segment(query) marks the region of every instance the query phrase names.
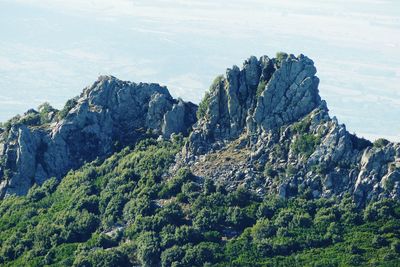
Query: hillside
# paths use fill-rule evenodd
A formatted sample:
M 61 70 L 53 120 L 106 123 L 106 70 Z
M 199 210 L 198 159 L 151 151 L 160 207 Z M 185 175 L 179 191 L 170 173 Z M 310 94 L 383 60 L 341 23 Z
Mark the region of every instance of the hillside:
M 306 266 L 356 266 L 368 264 L 376 266 L 385 266 L 399 264 L 400 242 L 400 203 L 393 200 L 383 200 L 369 205 L 365 210 L 357 208 L 351 197 L 312 200 L 307 195 L 287 200 L 269 195 L 261 197 L 241 187 L 230 193 L 210 180 L 200 180 L 187 169 L 180 169 L 175 176 L 167 179 L 161 176 L 174 160 L 174 155 L 184 143 L 178 138 L 171 142 L 147 139 L 138 143 L 134 149 L 127 148 L 109 158 L 102 163 L 98 161 L 88 164 L 64 177 L 59 185 L 56 179 L 49 179 L 40 187 L 34 185 L 24 197 L 9 197 L 0 203 L 0 239 L 1 245 L 0 258 L 4 266 L 157 266 L 256 266 Z
M 124 82 L 110 76 L 102 76 L 79 96 L 68 101 L 63 110 L 56 110 L 47 103 L 3 124 L 0 133 L 1 182 L 0 187 L 0 263 L 5 266 L 292 266 L 395 266 L 400 264 L 400 145 L 380 138 L 373 143 L 348 132 L 345 126 L 329 116 L 327 104 L 319 95 L 318 81 L 313 61 L 303 55 L 296 56 L 280 53 L 275 57 L 248 58 L 241 69 L 234 66 L 215 79 L 199 106 L 172 97 L 166 88 L 155 84 Z

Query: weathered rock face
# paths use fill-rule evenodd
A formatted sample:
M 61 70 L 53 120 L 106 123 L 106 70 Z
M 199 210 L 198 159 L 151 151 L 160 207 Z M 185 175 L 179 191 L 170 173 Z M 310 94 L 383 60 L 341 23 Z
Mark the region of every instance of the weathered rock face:
M 316 72 L 313 61 L 302 55 L 298 57 L 290 55 L 281 62 L 264 56 L 257 60 L 254 56 L 244 62 L 242 71 L 236 66 L 226 71 L 226 77 L 220 77 L 216 79 L 210 89 L 209 106 L 206 114 L 198 123 L 190 137 L 190 149 L 196 153 L 204 153 L 211 149 L 213 143 L 216 148 L 220 142 L 237 138 L 245 129 L 253 134 L 272 129 L 294 122 L 298 120 L 320 106 L 324 107 L 326 103 L 322 101 L 318 93 L 318 87 L 319 79 L 315 76 Z
M 316 72 L 313 61 L 302 55 L 296 58 L 292 55 L 283 61 L 281 66 L 274 74 L 272 79 L 268 82 L 266 87 L 257 102 L 257 106 L 254 113 L 251 117 L 258 126 L 265 130 L 276 128 L 296 121 L 309 113 L 321 104 L 321 99 L 318 93 L 318 89 L 319 79 L 315 76 Z
M 266 56 L 259 59 L 252 57 L 244 62 L 242 70 L 235 66 L 227 70 L 226 77 L 218 77 L 210 88 L 209 105 L 207 112 L 203 118 L 198 123 L 190 137 L 190 149 L 196 153 L 204 153 L 208 151 L 213 147 L 218 147 L 218 142 L 225 140 L 232 140 L 238 137 L 243 131 L 246 126 L 246 119 L 251 111 L 255 108 L 257 89 L 268 83 L 276 69 L 275 62 Z
M 15 194 L 25 194 L 34 183 L 41 184 L 52 176 L 60 178 L 68 171 L 79 167 L 85 162 L 108 156 L 120 147 L 131 145 L 147 134 L 158 135 L 168 138 L 175 133 L 189 134 L 188 140 L 171 171 L 183 166 L 189 166 L 194 174 L 200 177 L 213 179 L 230 190 L 243 186 L 250 188 L 262 195 L 272 193 L 285 198 L 300 195 L 315 198 L 351 194 L 359 205 L 365 205 L 368 201 L 385 197 L 400 198 L 400 145 L 384 141 L 373 143 L 349 133 L 344 125 L 338 123 L 337 119 L 329 116 L 327 105 L 319 96 L 318 81 L 313 61 L 302 55 L 297 57 L 285 54 L 273 59 L 264 56 L 259 59 L 252 57 L 245 61 L 242 68 L 234 66 L 226 71 L 226 76 L 219 76 L 214 82 L 204 100 L 199 107 L 199 119 L 196 124 L 197 105 L 172 98 L 167 89 L 156 84 L 137 84 L 123 81 L 107 76 L 100 77 L 93 85 L 85 89 L 80 96 L 67 102 L 66 108 L 59 112 L 44 104 L 38 111 L 30 110 L 12 124 L 0 130 L 0 197 Z
M 400 144 L 389 143 L 386 146 L 377 148 L 369 148 L 364 151 L 360 163 L 360 171 L 358 174 L 355 186 L 354 194 L 359 201 L 362 201 L 370 199 L 380 195 L 387 197 L 400 197 Z
M 81 95 L 75 99 L 75 103 L 63 119 L 49 123 L 51 124 L 31 127 L 21 123 L 15 123 L 8 132 L 3 132 L 0 156 L 4 164 L 3 167 L 0 188 L 0 197 L 15 194 L 25 194 L 34 183 L 41 184 L 46 180 L 52 177 L 60 178 L 70 170 L 80 167 L 84 162 L 88 162 L 100 157 L 108 156 L 119 147 L 133 144 L 149 129 L 156 134 L 163 135 L 168 138 L 172 133 L 181 133 L 186 134 L 196 120 L 195 116 L 197 107 L 193 104 L 173 99 L 166 88 L 155 84 L 138 84 L 122 81 L 110 76 L 102 76 L 91 86 L 85 89 Z
M 183 135 L 187 135 L 190 131 L 192 126 L 197 120 L 196 116 L 197 106 L 191 103 L 187 103 L 180 99 L 179 99 L 177 103 L 173 104 L 172 109 L 166 112 L 164 115 L 161 127 L 163 135 L 166 137 L 170 137 L 174 133 L 183 133 Z
M 227 70 L 226 75 L 215 80 L 206 99 L 208 106 L 207 110 L 195 125 L 181 156 L 183 164 L 189 164 L 196 175 L 211 178 L 223 184 L 229 189 L 244 186 L 251 188 L 260 194 L 275 193 L 285 198 L 302 194 L 315 198 L 319 197 L 342 196 L 347 193 L 352 194 L 359 204 L 363 205 L 372 199 L 387 197 L 400 197 L 400 144 L 387 143 L 383 148 L 378 148 L 370 142 L 349 133 L 344 126 L 339 124 L 336 118 L 330 118 L 326 102 L 320 99 L 318 88 L 319 81 L 313 61 L 304 56 L 285 55 L 281 60 L 262 57 L 258 60 L 253 56 L 245 62 L 241 70 L 236 66 Z

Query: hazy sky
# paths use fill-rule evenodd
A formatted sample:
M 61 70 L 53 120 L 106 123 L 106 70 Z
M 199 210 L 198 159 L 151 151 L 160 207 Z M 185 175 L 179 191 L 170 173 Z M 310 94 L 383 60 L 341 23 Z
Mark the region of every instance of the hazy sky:
M 197 103 L 215 76 L 224 73 L 226 68 L 235 64 L 241 66 L 243 61 L 251 55 L 259 56 L 264 55 L 274 56 L 279 50 L 297 55 L 303 53 L 314 60 L 321 80 L 320 93 L 327 101 L 332 115 L 347 125 L 349 131 L 371 139 L 382 136 L 394 141 L 400 141 L 400 0 L 332 0 L 326 1 L 262 0 L 230 1 L 204 0 L 187 1 L 181 0 L 139 0 L 0 0 L 0 121 L 5 120 L 47 100 L 60 109 L 66 100 L 78 94 L 101 74 L 111 74 L 121 79 L 139 82 L 157 82 L 168 86 L 172 94 Z

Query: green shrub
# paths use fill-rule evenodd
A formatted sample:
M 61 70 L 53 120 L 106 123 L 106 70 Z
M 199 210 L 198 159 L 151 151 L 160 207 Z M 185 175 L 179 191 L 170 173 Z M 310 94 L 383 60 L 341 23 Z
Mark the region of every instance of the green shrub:
M 308 133 L 311 123 L 311 119 L 307 117 L 307 118 L 304 119 L 298 122 L 293 124 L 291 128 L 293 132 L 293 133 L 302 135 Z
M 383 219 L 388 219 L 394 216 L 394 211 L 393 202 L 390 200 L 384 199 L 379 201 L 370 203 L 366 208 L 364 211 L 364 219 L 367 221 L 371 221 L 371 222 Z
M 287 176 L 294 176 L 297 172 L 297 171 L 296 167 L 292 166 L 294 165 L 288 164 L 285 171 Z
M 191 181 L 193 178 L 193 176 L 188 168 L 183 168 L 179 170 L 178 170 L 177 174 L 163 186 L 159 193 L 159 197 L 162 198 L 168 198 L 172 196 L 174 196 L 181 192 L 182 185 L 187 182 Z
M 394 252 L 400 254 L 400 241 L 398 240 L 396 240 L 392 242 L 391 247 Z
M 271 163 L 267 162 L 264 168 L 264 176 L 269 177 L 276 178 L 274 177 L 278 176 L 278 172 L 276 171 L 274 167 Z
M 223 86 L 224 81 L 225 79 L 223 75 L 220 75 L 215 78 L 212 84 L 209 89 L 209 91 L 205 93 L 205 95 L 202 100 L 199 104 L 197 112 L 197 114 L 196 114 L 198 119 L 204 118 L 206 115 L 210 104 L 211 98 L 211 94 L 217 90 L 219 90 L 221 86 Z
M 375 236 L 372 241 L 373 246 L 378 249 L 382 247 L 386 246 L 390 243 L 388 241 L 384 236 L 378 235 L 379 236 Z
M 364 138 L 360 138 L 354 133 L 355 134 L 350 134 L 350 139 L 352 143 L 354 148 L 360 151 L 366 149 L 367 147 L 371 147 L 373 144 L 368 140 Z
M 182 261 L 185 265 L 183 266 L 205 266 L 206 263 L 213 263 L 217 260 L 219 259 L 221 252 L 221 247 L 217 244 L 209 242 L 203 242 L 195 246 L 191 246 L 186 248 L 185 255 Z
M 67 116 L 71 109 L 73 109 L 77 104 L 77 99 L 75 98 L 68 100 L 63 108 L 63 109 L 58 112 L 58 119 L 61 120 L 65 118 Z
M 262 93 L 265 89 L 266 85 L 266 81 L 262 80 L 261 79 L 257 87 L 256 96 L 257 97 L 261 96 Z
M 320 137 L 316 136 L 312 134 L 303 134 L 294 140 L 294 141 L 291 145 L 291 149 L 295 154 L 302 155 L 306 158 L 307 158 L 313 153 L 320 142 Z
M 40 116 L 40 114 L 36 113 L 30 113 L 24 116 L 20 119 L 19 123 L 24 124 L 30 126 L 35 126 L 40 125 L 41 121 Z
M 252 227 L 251 232 L 252 236 L 256 242 L 261 242 L 264 240 L 275 236 L 277 229 L 277 228 L 270 220 L 266 219 L 260 219 L 262 220 L 258 220 L 256 224 Z
M 317 173 L 322 175 L 326 175 L 328 173 L 329 169 L 326 163 L 325 162 L 321 162 L 317 164 L 312 166 L 311 169 L 313 171 Z
M 204 118 L 208 110 L 208 109 L 210 102 L 211 97 L 209 92 L 206 92 L 205 95 L 202 100 L 199 104 L 198 107 L 197 114 L 196 114 L 198 119 Z
M 52 107 L 48 102 L 46 102 L 38 106 L 38 109 L 40 117 L 41 124 L 43 124 L 51 122 L 52 118 L 52 113 L 56 114 L 55 113 L 58 111 Z
M 283 52 L 277 52 L 276 57 L 275 55 L 276 64 L 279 68 L 281 66 L 283 61 L 286 60 L 289 55 L 287 53 Z
M 87 266 L 110 267 L 129 266 L 129 260 L 127 256 L 119 250 L 113 249 L 105 250 L 101 249 L 97 249 L 89 252 L 88 256 L 79 255 L 74 262 L 74 266 L 78 266 L 85 267 Z
M 383 138 L 380 138 L 378 139 L 373 142 L 373 146 L 377 148 L 381 148 L 386 146 L 386 145 L 390 143 L 389 141 Z
M 174 246 L 172 247 L 167 249 L 162 252 L 161 257 L 161 266 L 164 267 L 169 267 L 178 265 L 182 260 L 185 254 L 185 252 L 183 248 L 179 246 Z
M 20 122 L 21 116 L 19 115 L 17 115 L 15 116 L 4 123 L 2 123 L 2 127 L 7 133 L 11 130 L 12 126 L 18 124 Z
M 159 240 L 156 233 L 154 232 L 144 232 L 138 237 L 137 242 L 137 251 L 138 257 L 140 261 L 144 267 L 148 267 L 157 266 L 160 261 L 160 253 Z

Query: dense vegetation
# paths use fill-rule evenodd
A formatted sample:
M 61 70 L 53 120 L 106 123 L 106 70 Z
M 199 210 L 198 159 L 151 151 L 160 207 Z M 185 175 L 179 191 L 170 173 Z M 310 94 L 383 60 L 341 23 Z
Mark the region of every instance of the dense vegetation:
M 384 200 L 370 204 L 365 208 L 357 208 L 350 198 L 312 200 L 306 191 L 302 197 L 285 200 L 270 196 L 261 197 L 243 188 L 230 192 L 208 180 L 200 180 L 192 175 L 188 169 L 182 168 L 172 177 L 165 175 L 183 143 L 183 139 L 176 135 L 171 142 L 148 139 L 141 141 L 133 148 L 126 148 L 102 162 L 98 159 L 76 171 L 71 171 L 60 183 L 55 179 L 48 180 L 41 186 L 34 186 L 26 197 L 13 197 L 0 201 L 0 264 L 6 266 L 130 266 L 134 265 L 151 266 L 332 266 L 366 265 L 381 266 L 395 266 L 400 264 L 400 204 L 392 200 Z

